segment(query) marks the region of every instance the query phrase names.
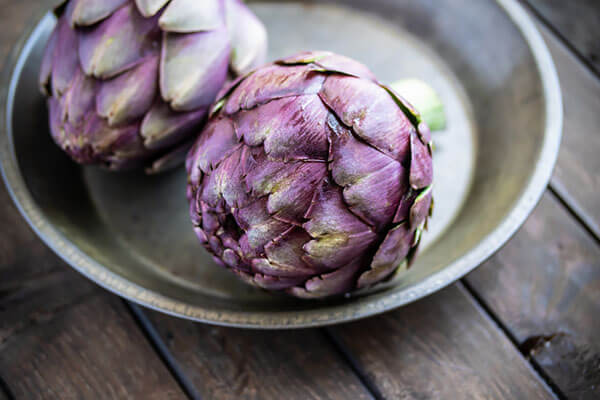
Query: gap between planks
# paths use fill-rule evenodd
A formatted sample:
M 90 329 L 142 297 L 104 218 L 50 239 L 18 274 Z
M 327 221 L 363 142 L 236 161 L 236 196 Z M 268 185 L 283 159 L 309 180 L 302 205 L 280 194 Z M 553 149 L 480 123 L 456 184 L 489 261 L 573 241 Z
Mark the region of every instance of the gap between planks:
M 376 385 L 352 354 L 350 350 L 346 348 L 333 331 L 329 327 L 319 328 L 322 334 L 334 350 L 356 376 L 365 388 L 375 400 L 384 400 L 385 398 Z
M 139 306 L 126 300 L 122 300 L 132 315 L 134 320 L 150 344 L 186 395 L 191 399 L 196 400 L 202 398 L 189 378 L 185 373 L 158 332 L 154 324 L 146 315 L 143 309 Z M 334 334 L 327 328 L 317 329 L 324 337 L 334 351 L 346 365 L 351 372 L 356 376 L 365 389 L 374 400 L 383 400 L 384 397 L 373 382 L 369 378 L 352 356 L 348 350 L 336 339 Z
M 554 195 L 565 208 L 596 242 L 600 244 L 600 227 L 588 213 L 582 208 L 577 200 L 563 187 L 561 183 L 552 178 L 548 187 L 551 194 Z M 600 80 L 600 72 L 571 42 L 545 17 L 527 0 L 520 0 L 520 4 L 527 10 L 532 18 L 542 27 L 547 30 L 548 35 L 552 36 L 558 45 L 564 47 L 574 58 L 581 65 L 596 78 Z
M 193 399 L 201 398 L 190 379 L 177 362 L 152 321 L 139 306 L 125 302 L 132 313 L 137 324 L 176 380 L 188 396 Z M 347 348 L 332 329 L 325 327 L 317 331 L 325 337 L 326 342 L 350 371 L 354 374 L 371 398 L 378 400 L 385 398 L 375 382 L 368 374 L 363 366 L 356 359 L 351 350 Z M 516 353 L 519 357 L 523 357 L 524 364 L 529 366 L 537 380 L 556 398 L 561 400 L 565 397 L 547 378 L 531 360 L 524 356 L 515 339 L 482 302 L 472 292 L 459 283 L 456 283 L 459 289 L 470 301 L 474 308 L 484 319 L 489 318 L 498 334 L 507 337 L 510 344 L 516 348 Z
M 188 377 L 183 371 L 152 323 L 145 314 L 141 307 L 122 298 L 122 300 L 127 309 L 131 314 L 135 322 L 159 357 L 187 397 L 194 400 L 201 400 L 201 397 Z
M 516 339 L 509 329 L 473 288 L 464 277 L 459 283 L 481 309 L 483 314 L 487 315 L 512 343 L 529 363 L 542 381 L 546 383 L 557 397 L 562 400 L 568 398 L 546 373 L 542 367 L 532 357 L 528 357 L 526 350 Z M 564 208 L 567 213 L 596 243 L 600 245 L 600 228 L 579 204 L 559 182 L 553 179 L 548 186 L 548 192 Z M 578 62 L 596 78 L 600 80 L 600 71 L 578 50 L 533 6 L 526 0 L 519 1 L 532 16 L 556 41 L 559 46 L 563 46 L 574 58 Z
M 559 184 L 555 182 L 551 182 L 548 187 L 548 192 L 564 207 L 567 212 L 584 230 L 599 246 L 600 244 L 600 229 L 591 221 L 593 221 L 580 207 L 575 199 Z
M 592 64 L 561 32 L 533 5 L 527 0 L 520 0 L 519 3 L 525 7 L 535 18 L 539 22 L 574 55 L 580 63 L 584 65 L 600 80 L 600 72 L 595 65 Z
M 532 368 L 534 372 L 541 381 L 545 383 L 558 400 L 567 400 L 567 397 L 561 390 L 545 372 L 541 366 L 531 357 L 529 357 L 517 340 L 508 328 L 471 286 L 466 279 L 462 278 L 457 284 L 467 295 L 478 308 L 482 315 L 487 316 L 496 327 L 503 333 Z

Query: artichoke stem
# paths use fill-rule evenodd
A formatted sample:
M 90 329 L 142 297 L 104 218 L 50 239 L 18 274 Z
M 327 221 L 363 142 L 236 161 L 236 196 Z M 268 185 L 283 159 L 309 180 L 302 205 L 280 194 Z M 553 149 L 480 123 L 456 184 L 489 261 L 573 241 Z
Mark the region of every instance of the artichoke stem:
M 435 131 L 444 130 L 446 126 L 446 118 L 443 104 L 439 96 L 433 88 L 421 80 L 412 78 L 396 81 L 389 86 L 407 100 L 418 110 L 421 116 L 422 120 L 426 122 L 431 131 Z

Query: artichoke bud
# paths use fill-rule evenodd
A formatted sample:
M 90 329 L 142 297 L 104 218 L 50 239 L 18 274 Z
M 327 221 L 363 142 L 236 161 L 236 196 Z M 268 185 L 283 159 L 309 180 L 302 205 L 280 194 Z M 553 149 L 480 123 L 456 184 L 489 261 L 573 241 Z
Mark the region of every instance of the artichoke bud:
M 193 138 L 199 133 L 207 117 L 210 106 L 228 79 L 229 73 L 242 74 L 263 63 L 266 54 L 267 40 L 265 28 L 240 0 L 70 0 L 55 9 L 57 24 L 47 43 L 40 72 L 41 91 L 48 96 L 49 117 L 51 132 L 56 143 L 77 162 L 84 164 L 100 164 L 114 170 L 142 167 L 153 173 L 178 165 L 184 158 Z
M 407 267 L 413 259 L 432 205 L 431 187 L 433 178 L 431 142 L 428 126 L 413 106 L 392 89 L 380 84 L 365 66 L 349 58 L 327 52 L 306 52 L 283 59 L 254 70 L 222 90 L 205 127 L 188 156 L 186 166 L 190 178 L 187 191 L 192 222 L 201 242 L 220 264 L 251 285 L 303 298 L 321 298 L 346 294 L 390 279 L 402 266 Z

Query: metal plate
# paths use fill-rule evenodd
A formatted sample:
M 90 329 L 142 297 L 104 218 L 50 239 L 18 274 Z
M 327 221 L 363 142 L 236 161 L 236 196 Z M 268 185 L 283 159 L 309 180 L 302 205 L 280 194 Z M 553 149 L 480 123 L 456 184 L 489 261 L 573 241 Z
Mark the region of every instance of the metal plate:
M 269 30 L 271 59 L 310 49 L 330 50 L 356 58 L 370 67 L 384 83 L 412 76 L 428 81 L 440 94 L 448 110 L 448 129 L 435 134 L 435 212 L 419 258 L 410 270 L 393 281 L 348 298 L 331 301 L 301 301 L 248 288 L 228 272 L 216 266 L 197 243 L 191 228 L 185 196 L 185 171 L 179 170 L 150 178 L 138 173 L 114 174 L 92 167 L 81 168 L 72 163 L 52 142 L 48 132 L 44 100 L 37 89 L 37 78 L 43 46 L 55 22 L 53 16 L 45 15 L 21 47 L 17 49 L 7 78 L 1 111 L 5 130 L 0 137 L 0 153 L 4 177 L 17 206 L 41 238 L 72 266 L 102 286 L 135 302 L 178 316 L 221 325 L 269 328 L 286 328 L 325 325 L 373 315 L 411 302 L 455 281 L 481 263 L 509 238 L 532 210 L 548 182 L 559 147 L 562 118 L 562 106 L 556 72 L 543 41 L 524 11 L 513 0 L 485 1 L 368 1 L 351 0 L 326 2 L 259 1 L 250 4 Z

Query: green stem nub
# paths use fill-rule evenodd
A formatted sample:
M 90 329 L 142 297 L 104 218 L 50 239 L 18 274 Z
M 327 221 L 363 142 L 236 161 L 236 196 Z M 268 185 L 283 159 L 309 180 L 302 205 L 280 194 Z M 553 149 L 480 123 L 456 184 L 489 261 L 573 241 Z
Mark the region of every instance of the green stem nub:
M 411 78 L 397 81 L 391 84 L 390 87 L 407 100 L 418 110 L 421 116 L 422 120 L 426 122 L 431 131 L 437 131 L 445 129 L 446 125 L 446 118 L 443 104 L 439 96 L 431 86 L 420 80 Z

